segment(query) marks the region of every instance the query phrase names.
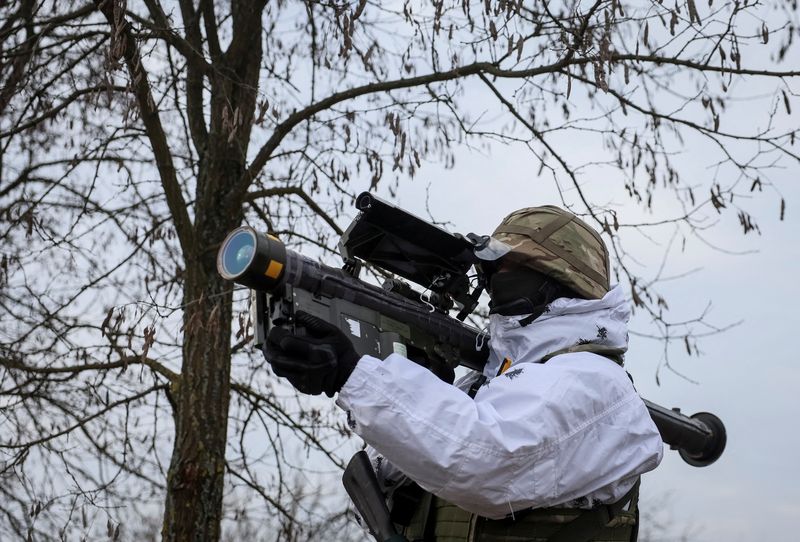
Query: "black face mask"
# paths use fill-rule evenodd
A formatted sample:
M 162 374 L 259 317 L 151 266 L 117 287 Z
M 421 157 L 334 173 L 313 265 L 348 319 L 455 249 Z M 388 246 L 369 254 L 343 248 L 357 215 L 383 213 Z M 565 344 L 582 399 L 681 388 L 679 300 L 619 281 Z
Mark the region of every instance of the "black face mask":
M 528 314 L 532 315 L 531 321 L 543 313 L 549 303 L 560 297 L 577 297 L 571 290 L 562 286 L 545 275 L 534 270 L 525 268 L 494 273 L 490 279 L 490 293 L 491 297 L 490 312 L 507 316 L 524 315 Z

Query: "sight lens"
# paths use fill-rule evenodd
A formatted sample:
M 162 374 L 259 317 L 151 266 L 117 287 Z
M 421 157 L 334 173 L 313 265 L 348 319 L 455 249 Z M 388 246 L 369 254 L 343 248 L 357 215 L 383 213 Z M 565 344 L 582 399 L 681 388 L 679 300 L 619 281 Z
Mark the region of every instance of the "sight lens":
M 222 258 L 223 273 L 229 275 L 224 278 L 236 278 L 246 270 L 252 261 L 255 253 L 256 240 L 255 235 L 250 231 L 244 230 L 238 232 L 228 239 L 226 245 L 223 249 Z
M 217 269 L 222 278 L 252 289 L 270 291 L 280 285 L 287 266 L 287 251 L 284 245 L 275 237 L 258 233 L 252 227 L 244 226 L 231 231 L 221 245 L 217 254 Z

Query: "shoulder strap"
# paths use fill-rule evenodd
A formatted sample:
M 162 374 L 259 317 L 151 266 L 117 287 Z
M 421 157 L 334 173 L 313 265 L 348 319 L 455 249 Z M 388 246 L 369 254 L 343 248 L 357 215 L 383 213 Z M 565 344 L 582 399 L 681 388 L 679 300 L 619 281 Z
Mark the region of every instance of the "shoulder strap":
M 557 356 L 562 354 L 578 352 L 588 352 L 597 354 L 608 358 L 622 366 L 623 364 L 623 354 L 627 351 L 624 349 L 590 343 L 571 346 L 557 350 L 546 355 L 541 360 L 542 364 Z
M 479 390 L 487 380 L 487 376 L 480 374 L 472 384 L 469 389 L 468 392 L 469 397 L 473 399 Z
M 582 513 L 572 521 L 566 524 L 548 539 L 548 542 L 587 542 L 622 511 L 629 502 L 638 494 L 641 479 L 637 479 L 632 488 L 618 501 L 610 505 L 601 505 Z

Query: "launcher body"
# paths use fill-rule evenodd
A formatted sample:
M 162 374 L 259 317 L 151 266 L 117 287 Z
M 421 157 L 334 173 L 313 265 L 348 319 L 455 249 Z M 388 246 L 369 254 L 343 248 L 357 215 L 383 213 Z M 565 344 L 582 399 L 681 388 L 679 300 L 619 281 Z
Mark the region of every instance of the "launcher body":
M 486 237 L 454 235 L 368 193 L 363 193 L 355 201 L 360 213 L 343 235 L 339 247 L 345 264 L 342 269 L 326 266 L 288 249 L 276 238 L 261 234 L 248 227 L 237 228 L 227 236 L 218 254 L 218 270 L 223 277 L 252 289 L 254 294 L 256 344 L 263 347 L 269 328 L 281 325 L 294 330 L 294 314 L 301 309 L 336 325 L 348 335 L 358 353 L 383 358 L 394 352 L 424 364 L 434 358 L 455 367 L 461 365 L 481 372 L 489 355 L 488 339 L 478 330 L 462 321 L 474 310 L 486 282 L 479 267 L 473 277 L 467 274 L 476 262 L 475 249 L 487 241 Z M 694 466 L 705 466 L 714 462 L 724 451 L 726 436 L 724 425 L 714 414 L 702 413 L 689 417 L 645 400 L 648 409 L 665 442 L 678 450 L 685 461 Z M 363 263 L 369 263 L 380 272 L 400 277 L 387 279 L 381 288 L 358 279 Z M 413 288 L 408 281 L 415 283 L 422 291 Z M 457 317 L 449 314 L 458 309 Z
M 345 263 L 342 269 L 327 266 L 288 249 L 276 238 L 260 234 L 248 226 L 234 230 L 226 239 L 218 255 L 218 267 L 222 276 L 252 289 L 255 297 L 255 343 L 262 347 L 271 326 L 293 327 L 293 315 L 300 310 L 310 313 L 336 325 L 348 334 L 357 352 L 383 358 L 395 352 L 421 362 L 435 357 L 454 367 L 461 364 L 480 371 L 488 356 L 488 340 L 480 340 L 478 330 L 449 315 L 449 310 L 455 306 L 474 308 L 482 288 L 470 293 L 467 273 L 474 261 L 471 243 L 366 193 L 357 199 L 361 214 L 342 236 L 340 247 Z M 387 279 L 381 288 L 358 279 L 363 262 L 373 264 L 377 269 L 403 277 Z M 417 291 L 404 279 L 428 286 L 424 292 Z

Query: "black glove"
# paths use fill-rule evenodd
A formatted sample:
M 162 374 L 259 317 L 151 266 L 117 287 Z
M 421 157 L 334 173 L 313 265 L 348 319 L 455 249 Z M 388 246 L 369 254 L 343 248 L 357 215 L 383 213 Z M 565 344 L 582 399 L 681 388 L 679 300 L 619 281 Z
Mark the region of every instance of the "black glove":
M 296 333 L 281 327 L 274 327 L 269 332 L 265 348 L 265 356 L 277 375 L 287 378 L 297 390 L 307 394 L 317 395 L 324 391 L 329 398 L 340 390 L 360 359 L 347 335 L 335 326 L 317 317 L 299 310 L 295 316 Z
M 449 384 L 453 384 L 455 377 L 455 371 L 446 361 L 444 357 L 437 353 L 430 351 L 427 355 L 419 356 L 409 356 L 408 359 L 421 366 L 427 369 L 441 380 Z

